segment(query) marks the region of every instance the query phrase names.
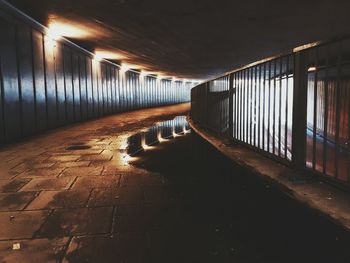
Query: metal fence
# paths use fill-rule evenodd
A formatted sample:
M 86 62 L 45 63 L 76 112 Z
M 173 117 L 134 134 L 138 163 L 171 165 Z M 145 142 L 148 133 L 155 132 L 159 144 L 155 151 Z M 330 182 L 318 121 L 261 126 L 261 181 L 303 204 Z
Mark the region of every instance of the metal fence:
M 122 67 L 108 61 L 95 59 L 94 55 L 69 41 L 62 38 L 58 40 L 52 39 L 47 33 L 47 29 L 16 9 L 0 0 L 0 145 L 11 142 L 23 137 L 64 125 L 114 113 L 149 107 L 185 102 L 190 101 L 190 90 L 194 84 L 188 81 L 176 81 L 172 79 L 161 79 L 153 75 L 145 75 L 140 72 L 132 70 L 126 70 Z
M 350 41 L 347 37 L 333 41 L 321 43 L 302 48 L 298 48 L 290 52 L 232 72 L 222 77 L 201 84 L 191 90 L 191 117 L 196 123 L 221 135 L 229 136 L 233 140 L 256 150 L 292 167 L 324 176 L 334 182 L 347 184 L 350 179 L 349 123 L 350 113 Z

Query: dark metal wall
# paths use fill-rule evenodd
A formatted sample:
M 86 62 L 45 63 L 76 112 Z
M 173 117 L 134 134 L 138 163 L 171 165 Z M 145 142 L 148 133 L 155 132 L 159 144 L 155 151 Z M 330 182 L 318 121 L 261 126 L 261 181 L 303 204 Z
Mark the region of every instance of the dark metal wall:
M 56 40 L 49 37 L 44 28 L 19 12 L 0 5 L 0 141 L 0 145 L 14 141 L 20 138 L 71 123 L 83 121 L 108 114 L 155 106 L 165 105 L 189 101 L 189 93 L 193 83 L 170 80 L 160 80 L 153 76 L 145 76 L 135 71 L 123 71 L 118 65 L 105 61 L 97 61 L 92 54 L 64 39 Z
M 192 89 L 191 94 L 191 116 L 195 122 L 219 134 L 228 136 L 237 142 L 243 144 L 290 166 L 299 169 L 312 172 L 337 183 L 350 185 L 350 61 L 350 38 L 345 38 L 335 41 L 322 43 L 314 46 L 275 57 L 255 64 L 233 72 L 227 75 L 202 84 Z

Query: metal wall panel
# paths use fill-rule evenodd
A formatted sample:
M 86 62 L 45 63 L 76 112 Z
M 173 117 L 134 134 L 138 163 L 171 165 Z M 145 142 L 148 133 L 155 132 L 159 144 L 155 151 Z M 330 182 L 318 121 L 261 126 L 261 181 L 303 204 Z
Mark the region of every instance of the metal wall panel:
M 4 114 L 3 107 L 4 109 L 3 92 L 3 82 L 2 67 L 1 56 L 0 58 L 0 144 L 4 144 L 5 142 L 5 125 Z
M 66 95 L 66 118 L 68 123 L 72 123 L 74 120 L 74 92 L 73 88 L 72 61 L 72 57 L 70 48 L 66 47 L 63 47 L 63 56 L 64 64 L 63 62 L 64 74 L 65 87 Z
M 73 88 L 74 108 L 74 120 L 77 121 L 81 121 L 81 115 L 80 96 L 80 79 L 79 72 L 80 74 L 79 67 L 79 59 L 78 55 L 73 52 L 72 53 L 72 68 Z
M 2 79 L 3 93 L 3 110 L 5 129 L 5 134 L 6 142 L 17 138 L 21 136 L 21 130 L 20 99 L 20 95 L 18 83 L 18 73 L 16 52 L 15 29 L 14 22 L 9 18 L 2 16 L 0 18 L 0 30 L 1 34 L 0 43 L 0 51 Z
M 119 73 L 117 69 L 113 68 L 113 74 L 114 78 L 113 79 L 114 83 L 113 81 L 114 93 L 114 111 L 115 113 L 118 112 L 119 96 L 119 92 L 118 94 L 119 89 L 118 84 L 118 73 Z
M 109 115 L 112 111 L 112 90 L 111 73 L 111 68 L 108 64 L 106 67 L 106 72 L 107 94 L 107 112 Z
M 84 55 L 80 54 L 79 55 L 79 74 L 80 94 L 80 100 L 81 118 L 82 120 L 86 120 L 87 118 L 87 86 L 86 67 L 86 58 Z
M 102 66 L 104 64 L 97 64 L 97 72 L 96 70 L 97 77 L 97 81 L 98 95 L 99 99 L 98 110 L 98 116 L 104 115 L 103 114 L 104 101 L 103 94 L 103 85 Z
M 92 84 L 93 86 L 92 73 L 92 59 L 90 58 L 86 58 L 86 78 L 87 84 L 86 82 L 87 92 L 87 112 L 88 118 L 92 118 L 93 116 L 93 106 L 94 102 L 93 97 L 93 89 Z
M 44 38 L 44 54 L 45 62 L 44 66 L 45 70 L 46 95 L 47 107 L 47 112 L 48 122 L 49 128 L 53 128 L 58 126 L 57 115 L 57 97 L 56 99 L 57 93 L 56 88 L 54 68 L 54 54 L 56 47 L 56 42 L 46 36 Z
M 91 66 L 92 70 L 92 85 L 93 103 L 93 117 L 97 117 L 98 116 L 99 108 L 99 99 L 98 80 L 98 65 L 99 65 L 96 60 L 92 60 Z
M 107 96 L 106 79 L 106 66 L 103 62 L 100 67 L 101 68 L 100 72 L 101 88 L 102 94 L 101 92 L 102 104 L 102 114 L 106 114 L 107 110 Z
M 45 73 L 44 63 L 43 44 L 43 37 L 42 33 L 34 30 L 32 33 L 33 55 L 33 66 L 35 93 L 36 122 L 36 127 L 37 131 L 41 131 L 47 129 L 47 119 L 46 96 Z
M 64 75 L 64 55 L 62 47 L 62 45 L 58 44 L 57 45 L 55 51 L 55 63 L 54 65 L 56 82 L 57 92 L 57 103 L 58 125 L 61 125 L 60 126 L 65 124 L 67 120 L 66 119 L 66 91 Z
M 34 88 L 32 52 L 31 29 L 23 23 L 17 23 L 17 43 L 16 47 L 17 49 L 17 61 L 21 60 L 20 61 L 18 69 L 19 73 L 19 82 L 21 94 L 21 104 L 22 126 L 22 131 L 24 136 L 30 135 L 34 133 L 36 129 L 35 124 L 35 99 Z

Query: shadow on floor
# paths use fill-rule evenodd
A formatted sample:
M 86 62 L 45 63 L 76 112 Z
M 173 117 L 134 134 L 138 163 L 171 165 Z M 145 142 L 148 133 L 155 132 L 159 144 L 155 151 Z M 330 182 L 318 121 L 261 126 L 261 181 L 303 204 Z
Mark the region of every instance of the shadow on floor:
M 155 186 L 145 190 L 146 202 L 159 204 L 159 208 L 153 217 L 155 228 L 145 230 L 149 237 L 149 250 L 144 262 L 283 262 L 350 262 L 349 235 L 338 227 L 271 187 L 262 179 L 236 166 L 217 153 L 217 152 L 193 133 L 163 142 L 143 152 L 138 152 L 137 158 L 132 161 L 131 165 L 164 175 L 166 183 L 163 187 Z

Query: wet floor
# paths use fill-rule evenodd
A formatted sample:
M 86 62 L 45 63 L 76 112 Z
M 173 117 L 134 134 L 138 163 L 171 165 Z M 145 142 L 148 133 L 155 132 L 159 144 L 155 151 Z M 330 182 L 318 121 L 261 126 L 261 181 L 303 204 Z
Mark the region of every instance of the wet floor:
M 344 230 L 295 201 L 268 184 L 265 180 L 238 167 L 217 152 L 190 130 L 183 116 L 173 120 L 161 123 L 129 138 L 128 153 L 133 156 L 130 160 L 130 165 L 163 175 L 164 186 L 150 186 L 145 193 L 145 202 L 157 203 L 158 207 L 152 216 L 153 224 L 140 224 L 139 231 L 148 233 L 149 245 L 146 249 L 151 248 L 143 262 L 341 262 L 350 262 L 350 236 Z

